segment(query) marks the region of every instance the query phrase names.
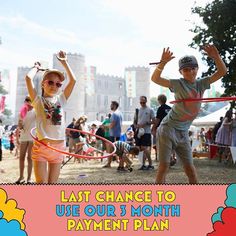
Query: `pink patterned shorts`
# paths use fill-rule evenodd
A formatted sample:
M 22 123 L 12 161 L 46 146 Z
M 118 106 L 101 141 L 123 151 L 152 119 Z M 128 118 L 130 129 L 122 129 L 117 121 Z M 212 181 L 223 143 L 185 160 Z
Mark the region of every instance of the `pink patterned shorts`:
M 53 150 L 48 147 L 44 146 L 44 145 L 37 142 L 34 142 L 32 150 L 32 159 L 33 161 L 37 161 L 53 163 L 62 163 L 64 156 L 65 155 L 61 153 Z M 56 149 L 63 151 L 65 151 L 65 148 L 64 141 L 60 142 L 62 143 L 54 143 L 46 144 Z

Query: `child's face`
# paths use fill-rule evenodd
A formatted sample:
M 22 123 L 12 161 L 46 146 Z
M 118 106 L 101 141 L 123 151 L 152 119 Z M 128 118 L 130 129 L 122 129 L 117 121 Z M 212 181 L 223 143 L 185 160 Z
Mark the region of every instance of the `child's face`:
M 44 81 L 42 83 L 42 87 L 44 90 L 44 95 L 47 96 L 53 96 L 58 93 L 58 91 L 62 85 L 61 81 L 60 80 L 58 75 L 56 74 L 49 74 L 51 75 L 44 79 Z
M 181 68 L 180 72 L 184 78 L 186 80 L 192 83 L 196 80 L 198 69 L 198 67 L 187 67 L 182 69 Z

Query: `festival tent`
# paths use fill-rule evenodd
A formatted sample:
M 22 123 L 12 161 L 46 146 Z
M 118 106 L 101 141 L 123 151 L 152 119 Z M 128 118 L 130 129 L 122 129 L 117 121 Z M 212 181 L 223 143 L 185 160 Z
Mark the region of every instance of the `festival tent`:
M 227 105 L 220 109 L 210 114 L 203 117 L 198 118 L 193 121 L 192 125 L 197 126 L 214 126 L 218 121 L 219 123 L 220 117 L 224 117 L 226 112 L 230 107 L 230 104 Z

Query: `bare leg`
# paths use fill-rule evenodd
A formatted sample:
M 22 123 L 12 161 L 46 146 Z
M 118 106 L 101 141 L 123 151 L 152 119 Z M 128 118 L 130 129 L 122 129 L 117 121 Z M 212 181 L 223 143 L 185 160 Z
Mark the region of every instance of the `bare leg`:
M 119 167 L 125 168 L 124 167 L 124 161 L 123 156 L 119 158 Z
M 36 183 L 48 183 L 48 179 L 47 166 L 47 162 L 37 161 L 33 161 L 35 177 L 36 181 Z
M 108 157 L 108 158 L 107 162 L 108 160 L 107 164 L 106 164 L 102 167 L 111 167 L 111 164 L 113 157 L 112 156 Z M 108 153 L 112 153 L 112 149 L 111 145 L 107 144 L 106 145 L 106 149 Z
M 132 165 L 132 161 L 129 159 L 128 154 L 123 154 L 123 160 L 126 164 L 128 168 L 129 167 Z
M 31 157 L 32 155 L 32 150 L 33 142 L 28 142 L 28 154 L 27 159 L 28 163 L 27 174 L 27 182 L 30 182 L 31 180 L 32 171 L 33 165 Z
M 56 183 L 58 180 L 60 173 L 61 163 L 49 163 L 49 171 L 48 182 L 49 184 Z
M 190 184 L 195 184 L 199 181 L 197 181 L 197 177 L 196 170 L 193 164 L 188 164 L 190 165 L 184 165 L 184 170 L 188 178 Z
M 26 153 L 28 144 L 27 142 L 21 142 L 20 147 L 20 152 L 19 163 L 20 175 L 18 180 L 16 181 L 18 182 L 22 181 L 24 178 L 24 173 L 25 157 Z
M 148 147 L 144 147 L 144 153 L 146 157 L 147 161 L 148 159 L 149 166 L 152 166 L 151 151 L 151 147 L 147 146 Z
M 146 155 L 145 149 L 146 150 L 144 146 L 141 146 L 139 147 L 140 151 L 143 151 L 143 161 L 142 165 L 145 166 L 146 158 L 147 158 Z
M 164 184 L 166 180 L 166 175 L 169 169 L 169 163 L 160 163 L 158 169 L 156 179 L 156 183 L 159 184 Z

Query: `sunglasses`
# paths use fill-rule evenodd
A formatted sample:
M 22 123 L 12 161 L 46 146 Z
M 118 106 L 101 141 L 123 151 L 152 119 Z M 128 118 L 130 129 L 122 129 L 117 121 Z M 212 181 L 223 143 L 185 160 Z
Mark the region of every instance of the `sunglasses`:
M 63 84 L 59 82 L 55 82 L 51 80 L 46 80 L 48 85 L 51 86 L 57 85 L 55 86 L 58 88 L 60 88 L 62 85 Z

